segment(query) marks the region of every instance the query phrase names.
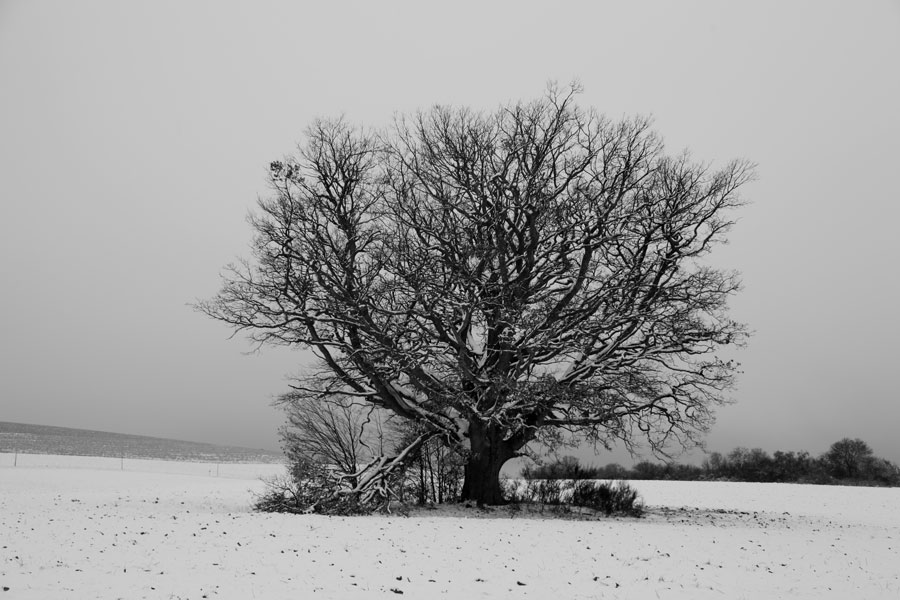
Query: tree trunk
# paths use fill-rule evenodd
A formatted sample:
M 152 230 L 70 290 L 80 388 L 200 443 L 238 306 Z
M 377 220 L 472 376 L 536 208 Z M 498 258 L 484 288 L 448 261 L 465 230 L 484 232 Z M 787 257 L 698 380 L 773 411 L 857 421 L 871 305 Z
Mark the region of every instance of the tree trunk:
M 516 449 L 512 443 L 503 440 L 503 433 L 501 429 L 472 421 L 469 431 L 471 451 L 465 466 L 465 473 L 461 499 L 474 501 L 480 505 L 497 505 L 505 503 L 500 485 L 499 475 L 504 464 L 516 455 Z
M 424 456 L 419 456 L 419 478 L 418 501 L 419 505 L 423 506 L 427 504 L 426 495 L 425 468 L 425 463 Z

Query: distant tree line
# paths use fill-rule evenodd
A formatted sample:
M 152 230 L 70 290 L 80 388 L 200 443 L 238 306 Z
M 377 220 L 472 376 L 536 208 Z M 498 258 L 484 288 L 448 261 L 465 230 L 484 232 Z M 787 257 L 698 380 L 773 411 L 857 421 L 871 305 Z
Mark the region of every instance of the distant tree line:
M 575 457 L 567 456 L 546 464 L 525 466 L 521 476 L 526 479 L 626 479 L 655 480 L 775 482 L 850 485 L 900 486 L 900 468 L 888 460 L 875 456 L 869 445 L 861 439 L 845 438 L 832 444 L 828 451 L 815 458 L 807 452 L 777 451 L 771 455 L 759 448 L 750 449 L 738 447 L 726 455 L 716 452 L 711 453 L 700 466 L 688 464 L 641 461 L 630 470 L 614 462 L 603 466 L 582 465 Z

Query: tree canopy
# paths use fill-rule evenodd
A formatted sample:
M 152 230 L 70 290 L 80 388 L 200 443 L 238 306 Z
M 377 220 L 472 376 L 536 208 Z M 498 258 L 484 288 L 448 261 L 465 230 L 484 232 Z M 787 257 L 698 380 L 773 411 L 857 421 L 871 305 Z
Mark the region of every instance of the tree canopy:
M 753 177 L 752 164 L 735 160 L 716 170 L 683 154 L 669 156 L 647 118 L 614 121 L 576 104 L 578 90 L 552 88 L 540 99 L 503 106 L 492 112 L 442 106 L 396 118 L 392 128 L 373 132 L 338 119 L 313 122 L 298 155 L 271 163 L 269 178 L 272 191 L 249 221 L 254 229 L 253 260 L 230 267 L 219 295 L 198 307 L 261 344 L 282 344 L 312 349 L 322 366 L 294 384 L 295 391 L 314 398 L 357 397 L 419 423 L 424 433 L 411 444 L 438 438 L 467 456 L 464 497 L 485 502 L 501 501 L 497 478 L 502 465 L 535 439 L 551 440 L 565 430 L 601 444 L 616 438 L 630 444 L 642 440 L 658 451 L 671 443 L 688 445 L 709 425 L 714 407 L 733 383 L 737 364 L 716 357 L 716 349 L 744 342 L 748 330 L 727 315 L 727 301 L 740 287 L 738 275 L 702 262 L 732 226 L 740 188 Z

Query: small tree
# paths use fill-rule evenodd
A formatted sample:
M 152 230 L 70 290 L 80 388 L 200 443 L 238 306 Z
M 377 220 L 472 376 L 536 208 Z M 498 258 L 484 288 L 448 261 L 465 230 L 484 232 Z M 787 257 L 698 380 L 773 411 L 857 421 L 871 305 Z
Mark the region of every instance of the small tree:
M 627 469 L 618 463 L 610 463 L 599 469 L 596 468 L 591 470 L 592 478 L 617 479 L 624 479 L 628 477 L 629 473 Z
M 350 126 L 344 120 L 314 122 L 299 156 L 271 163 L 272 197 L 261 200 L 253 219 L 255 261 L 232 267 L 218 296 L 198 308 L 259 342 L 308 347 L 321 359 L 323 369 L 296 385 L 316 396 L 351 395 L 418 423 L 422 432 L 413 445 L 436 439 L 466 458 L 462 497 L 489 504 L 502 502 L 499 474 L 503 465 L 535 440 L 549 441 L 564 430 L 601 445 L 617 438 L 629 446 L 645 441 L 656 451 L 693 443 L 732 384 L 737 364 L 719 359 L 715 350 L 743 342 L 747 329 L 727 315 L 727 301 L 739 288 L 738 275 L 702 263 L 732 225 L 731 211 L 742 204 L 738 191 L 753 176 L 750 164 L 737 160 L 716 171 L 683 155 L 667 156 L 648 119 L 611 120 L 575 104 L 578 90 L 550 89 L 543 98 L 481 113 L 464 108 L 440 107 L 396 120 L 394 128 L 375 133 Z M 413 451 L 409 446 L 377 467 L 382 471 L 400 467 L 396 459 Z M 360 477 L 358 486 L 370 485 L 373 479 Z
M 843 438 L 843 439 L 831 445 L 830 449 L 822 456 L 829 466 L 832 475 L 837 478 L 858 479 L 866 476 L 867 467 L 873 458 L 873 451 L 866 442 L 860 439 Z
M 373 405 L 348 397 L 336 397 L 321 401 L 301 392 L 293 392 L 282 396 L 277 401 L 287 412 L 287 423 L 280 431 L 284 452 L 288 459 L 289 471 L 294 485 L 292 493 L 295 498 L 318 498 L 330 490 L 330 495 L 355 497 L 358 478 L 369 472 L 373 463 L 377 463 L 380 457 L 403 450 L 422 433 L 416 423 L 397 418 Z M 421 504 L 446 502 L 458 498 L 462 476 L 462 462 L 459 456 L 433 438 L 419 445 L 416 452 L 406 454 L 406 460 L 389 481 L 385 481 L 384 493 L 403 499 L 410 494 Z M 332 500 L 317 503 L 321 506 L 335 506 L 341 510 L 350 505 Z M 279 489 L 287 489 L 286 481 L 277 481 Z M 267 510 L 271 510 L 279 503 L 269 503 Z M 377 502 L 387 499 L 378 497 Z M 309 492 L 314 487 L 316 494 Z
M 703 468 L 707 475 L 714 477 L 722 476 L 722 473 L 726 460 L 720 452 L 712 452 L 703 462 Z
M 774 479 L 777 481 L 788 482 L 811 481 L 822 478 L 818 476 L 828 477 L 817 471 L 822 471 L 816 460 L 811 457 L 808 452 L 804 451 L 797 453 L 792 451 L 786 452 L 780 451 L 776 451 L 773 456 L 773 465 Z
M 869 465 L 869 469 L 868 478 L 872 481 L 885 485 L 896 486 L 900 485 L 900 468 L 895 464 L 883 458 L 873 458 Z
M 363 464 L 385 454 L 386 446 L 391 444 L 389 437 L 390 429 L 385 425 L 389 415 L 375 406 L 349 397 L 335 396 L 322 401 L 303 393 L 294 392 L 281 396 L 276 402 L 285 408 L 288 423 L 279 430 L 283 449 L 290 465 L 302 464 L 302 460 L 311 460 L 328 466 L 346 478 L 348 484 L 355 487 L 357 473 Z
M 421 446 L 419 450 L 410 460 L 407 467 L 400 478 L 401 498 L 410 493 L 419 505 L 436 504 L 458 500 L 462 484 L 464 460 L 461 456 L 436 439 L 430 439 Z M 420 434 L 419 429 L 414 423 L 406 422 L 403 427 L 403 434 L 396 446 L 398 451 L 404 447 L 409 439 L 414 438 Z

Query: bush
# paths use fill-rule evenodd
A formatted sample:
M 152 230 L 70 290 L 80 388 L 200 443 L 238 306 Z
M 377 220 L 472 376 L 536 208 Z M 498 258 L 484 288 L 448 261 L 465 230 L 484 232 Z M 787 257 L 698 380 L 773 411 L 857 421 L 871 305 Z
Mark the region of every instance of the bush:
M 571 505 L 586 507 L 601 512 L 607 515 L 621 514 L 640 517 L 643 513 L 643 505 L 639 498 L 639 493 L 626 482 L 622 481 L 611 482 L 601 481 L 582 480 L 574 483 L 572 488 Z
M 869 479 L 881 485 L 896 486 L 900 485 L 900 468 L 895 464 L 885 459 L 877 458 L 872 458 L 868 463 L 866 467 Z
M 530 490 L 533 501 L 546 505 L 559 505 L 563 503 L 562 496 L 564 489 L 564 485 L 563 480 L 557 479 L 547 479 L 545 480 L 534 480 L 529 483 Z
M 522 481 L 508 480 L 504 481 L 504 497 L 513 504 L 539 504 L 542 508 L 546 506 L 584 507 L 604 514 L 608 516 L 615 514 L 639 517 L 643 514 L 643 506 L 637 491 L 624 481 L 572 480 L 551 479 L 543 480 L 530 479 Z
M 290 464 L 287 476 L 278 476 L 266 481 L 266 490 L 255 500 L 254 509 L 261 512 L 282 512 L 300 514 L 316 513 L 335 515 L 361 514 L 370 512 L 371 508 L 362 506 L 355 495 L 346 493 L 345 487 L 331 468 L 305 457 L 295 456 Z

